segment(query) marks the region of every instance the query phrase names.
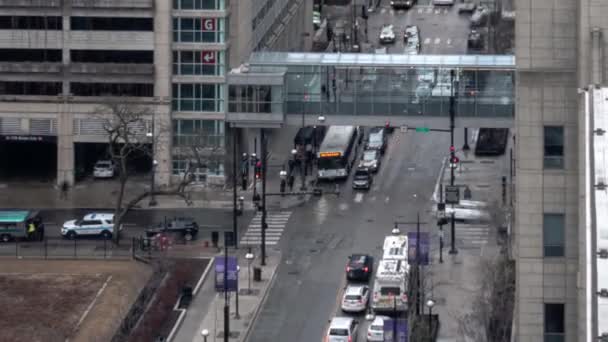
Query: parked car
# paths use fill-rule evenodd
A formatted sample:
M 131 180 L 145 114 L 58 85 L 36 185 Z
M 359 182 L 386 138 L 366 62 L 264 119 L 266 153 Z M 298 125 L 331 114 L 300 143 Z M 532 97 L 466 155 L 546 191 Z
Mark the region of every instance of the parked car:
M 391 6 L 395 9 L 409 9 L 415 5 L 416 1 L 417 0 L 391 0 L 390 3 Z
M 94 178 L 110 178 L 114 177 L 115 173 L 115 167 L 113 161 L 109 160 L 100 160 L 95 163 L 93 173 Z
M 348 285 L 344 292 L 341 304 L 341 308 L 343 312 L 362 312 L 366 310 L 368 304 L 370 291 L 368 285 Z
M 70 239 L 74 239 L 77 237 L 83 237 L 100 236 L 109 240 L 113 235 L 114 231 L 114 221 L 113 223 L 114 214 L 110 213 L 90 213 L 85 215 L 84 215 L 82 219 L 69 220 L 64 223 L 61 229 L 61 235 L 66 238 Z
M 351 317 L 335 317 L 331 320 L 326 336 L 326 342 L 344 342 L 357 341 L 358 334 L 358 330 L 359 322 L 355 319 Z
M 409 55 L 415 55 L 419 54 L 420 48 L 420 44 L 418 40 L 410 39 L 406 44 L 404 50 L 404 54 Z
M 467 42 L 468 48 L 475 49 L 479 49 L 483 48 L 483 43 L 482 36 L 480 32 L 474 29 L 472 30 L 471 30 L 468 36 L 468 40 Z
M 373 273 L 373 259 L 370 255 L 362 254 L 354 254 L 349 257 L 348 262 L 346 268 L 346 276 L 347 280 L 352 281 L 368 281 Z
M 373 173 L 377 172 L 380 166 L 381 160 L 381 156 L 379 151 L 377 150 L 365 150 L 363 153 L 359 166 L 361 168 L 369 168 Z
M 384 25 L 382 29 L 379 36 L 379 40 L 381 44 L 394 43 L 395 41 L 395 37 L 394 26 L 392 25 Z
M 486 23 L 488 19 L 490 12 L 488 8 L 484 6 L 478 6 L 473 13 L 471 17 L 470 26 L 475 27 L 484 26 Z
M 368 328 L 367 335 L 367 342 L 384 342 L 384 321 L 389 319 L 391 317 L 378 315 L 374 319 Z
M 197 223 L 191 218 L 185 217 L 177 217 L 159 224 L 155 227 L 146 229 L 146 234 L 148 237 L 152 237 L 160 233 L 177 233 L 182 235 L 186 241 L 190 241 L 194 239 L 198 233 L 199 227 Z
M 407 25 L 404 30 L 404 42 L 406 43 L 412 39 L 415 38 L 418 42 L 419 40 L 419 30 L 418 26 L 414 25 Z
M 358 168 L 355 173 L 353 180 L 353 189 L 360 189 L 369 190 L 371 187 L 372 181 L 372 177 L 370 169 L 366 168 Z
M 474 12 L 477 6 L 475 2 L 469 1 L 459 4 L 458 9 L 458 13 L 466 13 L 470 14 Z

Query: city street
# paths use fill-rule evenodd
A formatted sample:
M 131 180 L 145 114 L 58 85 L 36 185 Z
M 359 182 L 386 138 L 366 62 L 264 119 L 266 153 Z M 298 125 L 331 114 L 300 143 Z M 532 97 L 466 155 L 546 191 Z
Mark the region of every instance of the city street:
M 328 196 L 321 197 L 294 211 L 279 246 L 283 254 L 277 280 L 259 317 L 253 328 L 250 341 L 254 342 L 287 340 L 307 342 L 321 340 L 330 319 L 336 315 L 344 315 L 338 309 L 340 294 L 345 284 L 344 270 L 348 256 L 353 253 L 368 253 L 374 255 L 378 263 L 384 237 L 390 233 L 395 221 L 415 221 L 417 212 L 421 214 L 421 219 L 430 223 L 422 226 L 423 231 L 437 228 L 429 213 L 430 201 L 441 166 L 449 146 L 449 133 L 418 133 L 410 131 L 404 134 L 397 129 L 390 138 L 390 144 L 383 159 L 383 163 L 369 192 L 352 191 L 350 179 L 343 185 L 340 197 Z M 362 325 L 359 329 L 359 341 L 363 341 L 367 328 L 365 320 L 360 317 Z M 401 228 L 403 232 L 413 230 L 412 226 Z

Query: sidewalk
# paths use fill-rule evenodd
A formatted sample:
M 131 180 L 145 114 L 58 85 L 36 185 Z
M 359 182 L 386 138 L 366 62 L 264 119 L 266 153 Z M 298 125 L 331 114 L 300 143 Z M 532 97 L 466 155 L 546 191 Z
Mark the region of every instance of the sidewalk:
M 497 230 L 496 223 L 486 221 L 457 222 L 455 226 L 456 241 L 455 246 L 458 252 L 455 256 L 449 254 L 451 239 L 450 224 L 443 227 L 444 233 L 443 263 L 439 263 L 438 236 L 434 237 L 432 276 L 434 284 L 433 295 L 436 305 L 432 310 L 440 316 L 440 329 L 437 342 L 465 342 L 467 338 L 462 331 L 463 317 L 471 312 L 483 275 L 481 268 L 481 260 L 495 256 L 501 251 L 496 238 Z M 461 186 L 460 192 L 461 208 L 466 204 L 470 209 L 491 215 L 491 204 L 496 202 L 503 209 L 501 176 L 508 176 L 508 156 L 481 158 L 475 156 L 473 150 L 476 143 L 472 142 L 470 152 L 457 151 L 456 155 L 460 158 L 459 166 L 455 170 L 455 185 Z M 439 199 L 439 183 L 450 185 L 450 167 L 446 157 L 432 200 L 432 211 L 435 215 Z M 471 190 L 471 197 L 468 202 L 463 199 L 465 185 Z
M 244 257 L 247 250 L 242 248 L 238 252 L 240 270 L 239 275 L 239 318 L 236 317 L 236 293 L 230 293 L 230 340 L 237 342 L 245 341 L 266 298 L 276 276 L 276 272 L 280 263 L 281 253 L 270 249 L 267 256 L 267 265 L 262 268 L 262 282 L 253 282 L 253 267 L 259 267 L 260 260 L 257 254 L 251 265 L 251 293 L 248 288 L 248 263 Z M 223 323 L 224 294 L 216 292 L 214 286 L 214 274 L 212 269 L 201 288 L 193 300 L 179 329 L 172 341 L 179 342 L 203 342 L 202 330 L 206 329 L 210 332 L 206 342 L 223 341 Z M 221 258 L 222 254 L 215 256 Z

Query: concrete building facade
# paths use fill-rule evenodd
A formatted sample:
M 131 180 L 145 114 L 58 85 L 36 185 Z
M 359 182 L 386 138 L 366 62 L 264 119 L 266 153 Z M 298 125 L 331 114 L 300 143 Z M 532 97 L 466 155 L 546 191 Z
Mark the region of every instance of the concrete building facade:
M 513 340 L 520 342 L 545 341 L 586 341 L 587 327 L 585 288 L 590 285 L 586 283 L 585 266 L 587 260 L 584 246 L 587 242 L 583 228 L 584 216 L 581 179 L 585 172 L 584 154 L 581 150 L 584 129 L 585 105 L 579 89 L 594 84 L 605 84 L 605 76 L 608 66 L 601 53 L 607 47 L 608 20 L 608 2 L 592 0 L 562 0 L 556 1 L 516 0 L 516 63 L 517 67 L 515 139 L 516 153 L 514 255 L 516 262 L 516 301 Z
M 154 135 L 154 158 L 157 162 L 155 173 L 157 184 L 166 185 L 180 178 L 186 170 L 190 170 L 194 160 L 190 151 L 198 151 L 205 161 L 195 166 L 195 181 L 223 183 L 228 130 L 225 121 L 227 105 L 226 71 L 244 62 L 250 52 L 257 49 L 306 50 L 311 45 L 307 38 L 312 31 L 312 0 L 289 1 L 283 0 L 230 1 L 226 0 L 63 0 L 0 0 L 0 136 L 4 143 L 37 142 L 56 145 L 56 181 L 73 183 L 81 145 L 106 143 L 107 139 L 99 113 L 100 105 L 112 101 L 130 102 L 150 108 L 153 114 L 140 129 Z

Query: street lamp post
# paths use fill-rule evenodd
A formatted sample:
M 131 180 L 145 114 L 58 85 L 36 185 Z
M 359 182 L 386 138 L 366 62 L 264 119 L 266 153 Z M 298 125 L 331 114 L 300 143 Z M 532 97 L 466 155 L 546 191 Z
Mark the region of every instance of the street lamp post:
M 429 332 L 429 337 L 432 337 L 432 310 L 435 304 L 435 303 L 433 299 L 428 299 L 426 303 L 427 308 L 428 306 L 429 312 L 428 316 Z
M 245 256 L 245 257 L 248 262 L 248 294 L 251 294 L 251 264 L 254 258 L 254 254 L 251 252 L 251 248 L 249 248 L 248 252 Z
M 237 286 L 235 294 L 235 301 L 236 299 L 235 308 L 236 312 L 235 313 L 235 319 L 240 319 L 239 308 L 239 291 L 238 278 L 240 271 L 240 266 L 237 265 Z
M 266 219 L 267 214 L 266 207 L 266 186 L 267 164 L 267 143 L 264 128 L 260 128 L 261 144 L 261 157 L 262 167 L 261 171 L 262 175 L 262 194 L 261 198 L 262 202 L 261 232 L 261 266 L 266 266 L 266 230 L 267 226 Z
M 201 332 L 202 338 L 203 336 L 203 341 L 206 342 L 207 342 L 207 339 L 209 335 L 209 330 L 207 329 L 203 329 Z
M 223 336 L 224 338 L 224 342 L 229 342 L 230 330 L 229 298 L 228 291 L 227 283 L 228 275 L 227 277 L 228 269 L 228 246 L 226 242 L 227 232 L 224 235 L 224 268 L 223 279 L 224 301 L 224 332 Z
M 152 170 L 150 191 L 150 195 L 149 206 L 156 206 L 157 202 L 155 198 L 155 172 L 158 162 L 154 159 L 152 162 Z
M 238 242 L 237 233 L 238 222 L 237 218 L 238 214 L 237 201 L 237 145 L 237 134 L 236 129 L 237 128 L 233 127 L 232 141 L 233 147 L 233 205 L 233 244 L 235 248 L 238 248 Z
M 280 180 L 281 178 L 280 187 L 280 192 L 282 193 L 282 197 L 284 195 L 285 191 L 286 184 L 287 172 L 283 169 L 279 172 Z

